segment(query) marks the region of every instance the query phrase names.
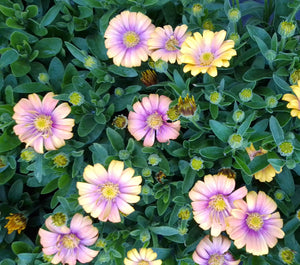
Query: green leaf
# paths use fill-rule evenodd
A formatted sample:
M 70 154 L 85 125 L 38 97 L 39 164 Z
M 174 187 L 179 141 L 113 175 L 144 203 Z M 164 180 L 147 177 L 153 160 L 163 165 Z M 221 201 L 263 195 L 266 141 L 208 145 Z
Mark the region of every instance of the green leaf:
M 179 234 L 179 233 L 178 229 L 173 228 L 173 227 L 164 226 L 161 226 L 157 227 L 150 227 L 150 230 L 156 234 L 164 236 L 169 236 Z
M 17 51 L 13 49 L 11 49 L 6 51 L 1 55 L 0 62 L 0 68 L 6 67 L 6 66 L 11 64 L 15 62 L 19 57 L 19 55 Z
M 14 202 L 18 202 L 21 198 L 23 191 L 23 181 L 21 179 L 17 179 L 11 186 L 8 193 L 8 197 L 9 201 Z
M 214 120 L 209 120 L 209 124 L 211 128 L 214 133 L 221 141 L 225 143 L 227 142 L 230 135 L 234 133 L 233 132 L 232 129 L 231 129 L 222 123 L 218 121 Z
M 48 58 L 53 57 L 57 54 L 59 53 L 62 48 L 62 40 L 59 38 L 54 37 L 52 38 L 44 38 L 40 40 L 34 45 L 34 49 L 39 51 L 38 59 L 39 58 Z
M 281 78 L 275 73 L 273 75 L 273 79 L 276 85 L 280 87 L 282 89 L 286 91 L 291 91 L 291 88 L 288 83 Z
M 219 109 L 218 105 L 212 104 L 210 102 L 209 107 L 209 109 L 212 117 L 214 120 L 217 119 L 219 113 Z
M 101 164 L 105 164 L 105 161 L 108 155 L 107 150 L 103 145 L 97 143 L 93 143 L 89 148 L 92 152 L 92 156 L 93 164 L 99 163 Z
M 16 169 L 13 169 L 9 167 L 7 169 L 0 173 L 0 185 L 2 185 L 8 182 L 14 175 L 16 171 Z
M 28 244 L 22 241 L 15 241 L 17 242 L 13 242 L 11 246 L 13 252 L 17 255 L 21 253 L 25 253 L 32 252 L 32 247 Z
M 6 258 L 8 259 L 3 259 L 0 263 L 0 265 L 15 265 L 16 264 L 13 260 Z
M 87 36 L 87 41 L 88 47 L 95 56 L 101 60 L 107 60 L 108 58 L 107 54 L 107 50 L 104 43 L 104 38 L 102 35 L 98 34 L 99 35 L 93 35 Z M 104 16 L 103 14 L 102 18 Z
M 170 199 L 166 204 L 163 199 L 164 198 L 161 198 L 157 200 L 157 211 L 159 216 L 162 216 L 166 211 L 167 210 L 170 203 Z
M 182 193 L 187 193 L 191 188 L 195 182 L 196 172 L 197 171 L 195 171 L 190 167 L 189 166 L 187 172 L 184 176 L 184 178 L 182 188 Z
M 24 42 L 27 42 L 28 44 L 28 38 L 26 34 L 25 36 L 25 34 L 18 31 L 14 31 L 11 35 L 10 38 L 11 46 L 14 46 L 12 47 L 17 48 L 18 45 L 23 46 Z
M 42 189 L 41 194 L 47 194 L 53 191 L 58 188 L 58 179 L 60 178 L 56 178 L 51 181 Z
M 209 146 L 207 147 L 201 148 L 199 151 L 200 155 L 206 158 L 212 159 L 217 160 L 215 159 L 223 158 L 224 156 L 224 148 L 219 147 L 215 146 Z
M 272 78 L 273 72 L 269 69 L 254 69 L 250 68 L 243 76 L 243 80 L 248 81 L 246 82 L 251 82 L 258 81 L 264 79 L 268 79 Z
M 86 57 L 82 51 L 72 44 L 68 42 L 65 42 L 65 46 L 66 45 L 68 49 L 75 58 L 84 63 L 85 59 L 85 57 Z
M 288 170 L 285 166 L 282 170 L 282 172 L 276 175 L 275 179 L 278 184 L 279 184 L 280 188 L 290 196 L 294 196 L 293 195 L 295 192 L 295 186 L 293 177 L 290 170 Z
M 269 34 L 261 27 L 259 27 L 252 25 L 247 25 L 246 27 L 249 34 L 251 38 L 255 41 L 255 37 L 257 37 L 261 39 L 267 46 L 269 46 L 271 42 L 271 38 Z
M 116 131 L 109 127 L 106 130 L 106 134 L 113 148 L 118 152 L 121 150 L 125 149 L 125 147 L 123 139 L 120 134 Z
M 59 2 L 57 3 L 51 7 L 43 17 L 40 23 L 41 26 L 47 26 L 51 24 L 54 20 L 60 11 L 63 6 L 63 2 Z
M 111 65 L 108 67 L 108 71 L 109 71 L 117 75 L 124 77 L 134 77 L 138 76 L 138 73 L 132 68 L 128 68 L 121 66 Z
M 284 134 L 283 130 L 280 125 L 277 119 L 273 116 L 272 115 L 269 121 L 270 129 L 272 133 L 273 138 L 277 145 L 284 141 Z
M 299 220 L 295 217 L 293 218 L 286 223 L 285 224 L 283 228 L 284 233 L 285 231 L 285 236 L 287 236 L 295 233 L 295 231 L 299 228 L 300 224 Z
M 24 83 L 19 85 L 13 89 L 15 93 L 27 93 L 25 94 L 34 93 L 38 93 L 47 91 L 51 91 L 51 88 L 48 86 L 44 84 L 37 82 L 32 82 L 30 83 Z
M 84 137 L 90 134 L 96 126 L 97 124 L 94 119 L 93 115 L 91 114 L 85 114 L 80 121 L 78 128 L 78 134 L 80 137 Z
M 268 159 L 267 158 L 267 154 L 259 156 L 258 156 L 253 159 L 248 165 L 248 166 L 251 171 L 251 175 L 252 175 L 265 168 L 269 165 Z
M 21 77 L 27 74 L 31 69 L 31 67 L 28 61 L 21 59 L 18 60 L 14 62 L 10 65 L 13 75 L 17 77 Z
M 58 181 L 58 188 L 61 189 L 67 186 L 70 186 L 72 181 L 72 180 L 70 176 L 66 174 L 66 175 L 61 176 Z
M 6 152 L 13 149 L 21 144 L 21 143 L 16 135 L 12 134 L 12 135 L 7 134 L 7 133 L 5 130 L 2 135 L 0 137 L 0 151 L 1 153 Z
M 254 265 L 269 265 L 269 263 L 263 258 L 265 257 L 257 256 L 252 256 L 252 262 L 248 264 L 251 265 L 249 264 Z
M 9 17 L 8 19 L 7 17 L 6 24 L 7 26 L 11 28 L 18 29 L 24 29 L 24 26 L 19 24 L 18 23 L 15 18 L 13 18 Z
M 245 173 L 249 176 L 253 175 L 251 173 L 251 171 L 245 162 L 244 159 L 243 159 L 236 155 L 234 155 L 233 158 L 234 158 L 236 162 Z
M 256 42 L 263 56 L 265 56 L 265 55 L 269 49 L 268 48 L 267 44 L 265 42 L 255 35 L 254 36 L 253 35 L 254 39 Z
M 14 17 L 15 15 L 15 10 L 12 8 L 6 7 L 8 6 L 0 5 L 0 9 L 1 13 L 8 17 Z
M 38 6 L 34 5 L 28 5 L 25 10 L 25 12 L 27 12 L 26 18 L 29 19 L 27 18 L 32 18 L 36 16 L 38 13 Z
M 254 118 L 255 114 L 255 112 L 252 112 L 252 114 L 246 118 L 246 119 L 240 126 L 237 131 L 237 133 L 241 135 L 241 136 L 245 136 L 244 135 L 250 126 L 251 123 Z

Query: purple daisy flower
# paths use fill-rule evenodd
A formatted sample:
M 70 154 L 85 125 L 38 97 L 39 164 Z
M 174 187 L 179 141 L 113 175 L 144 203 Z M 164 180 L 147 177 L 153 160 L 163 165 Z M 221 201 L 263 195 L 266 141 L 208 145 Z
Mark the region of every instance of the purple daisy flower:
M 234 260 L 233 256 L 228 252 L 228 251 L 232 242 L 227 238 L 221 235 L 217 237 L 212 237 L 211 241 L 209 235 L 206 235 L 200 242 L 197 246 L 195 251 L 193 254 L 193 259 L 197 264 L 202 265 L 238 265 L 241 260 Z
M 149 97 L 144 97 L 141 102 L 136 102 L 133 106 L 133 111 L 130 112 L 128 118 L 128 130 L 134 137 L 138 141 L 145 137 L 143 145 L 146 146 L 151 146 L 154 144 L 155 136 L 159 142 L 167 142 L 171 139 L 176 139 L 179 135 L 180 125 L 180 121 L 172 122 L 174 123 L 167 122 L 168 118 L 167 112 L 171 103 L 171 99 L 163 95 L 159 96 L 158 94 L 150 94 Z
M 73 217 L 70 224 L 70 229 L 66 225 L 56 226 L 54 221 L 51 216 L 46 219 L 45 223 L 46 227 L 50 230 L 50 232 L 41 228 L 39 230 L 40 242 L 43 247 L 43 253 L 46 255 L 54 255 L 51 261 L 52 264 L 57 264 L 61 262 L 63 264 L 75 265 L 77 262 L 77 260 L 82 263 L 87 263 L 93 260 L 99 252 L 88 248 L 85 246 L 90 246 L 94 244 L 98 237 L 98 230 L 92 225 L 92 221 L 90 217 L 83 217 L 83 215 L 77 213 Z
M 108 49 L 107 54 L 109 58 L 113 58 L 113 63 L 118 66 L 133 67 L 140 66 L 142 61 L 147 61 L 149 53 L 147 42 L 150 37 L 151 33 L 154 31 L 155 27 L 151 22 L 150 18 L 143 14 L 139 12 L 134 12 L 124 11 L 112 19 L 109 23 L 109 25 L 105 32 L 104 37 L 106 38 L 105 43 L 105 47 Z

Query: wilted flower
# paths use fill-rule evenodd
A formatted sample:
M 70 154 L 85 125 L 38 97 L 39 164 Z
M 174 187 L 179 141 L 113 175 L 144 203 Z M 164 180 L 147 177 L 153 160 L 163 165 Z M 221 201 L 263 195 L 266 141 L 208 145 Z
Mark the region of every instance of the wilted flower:
M 181 114 L 179 110 L 178 111 L 178 106 L 177 104 L 171 107 L 169 107 L 169 110 L 167 112 L 168 117 L 171 121 L 175 121 L 178 120 Z
M 8 220 L 8 223 L 3 227 L 8 229 L 8 234 L 10 234 L 14 231 L 17 231 L 19 235 L 23 229 L 24 230 L 26 227 L 27 220 L 25 216 L 21 213 L 10 213 L 10 216 L 6 216 L 8 217 L 4 218 Z
M 207 73 L 213 77 L 217 76 L 217 67 L 229 67 L 229 60 L 238 53 L 233 49 L 234 45 L 234 41 L 230 40 L 224 41 L 226 34 L 225 29 L 215 33 L 209 30 L 204 30 L 202 35 L 198 32 L 194 33 L 194 35 L 186 38 L 184 42 L 181 47 L 181 52 L 182 54 L 181 61 L 186 64 L 183 69 L 184 73 L 185 72 L 191 71 L 191 73 L 194 77 L 200 73 Z
M 182 44 L 188 35 L 186 32 L 188 27 L 185 25 L 177 26 L 174 31 L 170 25 L 166 25 L 163 27 L 156 27 L 155 31 L 151 35 L 150 39 L 148 41 L 148 47 L 151 52 L 150 57 L 155 61 L 161 59 L 167 62 L 174 63 L 177 61 L 178 64 L 181 64 L 180 57 L 180 48 Z
M 255 179 L 257 179 L 261 182 L 268 182 L 272 181 L 276 174 L 277 172 L 277 174 L 281 172 L 281 170 L 279 171 L 275 170 L 273 166 L 270 163 L 268 166 L 263 169 L 259 171 L 254 174 Z M 251 161 L 256 157 L 259 156 L 263 155 L 267 153 L 267 150 L 265 150 L 262 148 L 261 148 L 258 150 L 256 150 L 252 142 L 250 146 L 251 147 L 247 147 L 246 150 L 248 154 Z
M 157 253 L 153 252 L 154 251 L 150 248 L 141 248 L 138 253 L 137 249 L 133 249 L 127 252 L 127 256 L 124 260 L 124 265 L 148 265 L 146 264 L 153 265 L 161 265 L 162 263 L 162 261 L 160 260 L 156 260 L 157 256 Z
M 240 260 L 234 260 L 233 256 L 228 252 L 229 248 L 230 248 L 231 242 L 228 238 L 221 235 L 214 237 L 213 236 L 211 240 L 209 235 L 206 235 L 199 243 L 196 248 L 195 252 L 193 254 L 193 258 L 194 262 L 200 265 L 238 265 L 240 262 Z
M 233 207 L 233 202 L 238 199 L 242 199 L 247 193 L 247 187 L 242 187 L 237 190 L 233 192 L 235 185 L 235 180 L 232 178 L 228 178 L 223 175 L 207 175 L 204 177 L 204 181 L 197 181 L 193 188 L 189 193 L 189 196 L 192 201 L 192 205 L 194 217 L 195 220 L 203 230 L 207 230 L 211 228 L 211 236 L 218 236 L 221 232 L 225 230 L 226 225 L 225 222 L 225 218 L 230 215 L 230 213 Z
M 135 169 L 129 168 L 124 169 L 124 162 L 112 160 L 107 170 L 100 164 L 95 164 L 94 166 L 88 165 L 84 170 L 83 177 L 86 182 L 77 182 L 77 186 L 79 193 L 78 203 L 79 203 L 87 213 L 90 213 L 92 217 L 97 218 L 103 222 L 109 221 L 114 223 L 121 222 L 120 213 L 128 215 L 134 211 L 134 208 L 129 204 L 138 202 L 141 198 L 137 195 L 141 192 L 141 185 L 142 180 L 141 176 L 133 177 Z
M 154 31 L 155 27 L 151 22 L 150 18 L 143 14 L 139 12 L 124 11 L 109 21 L 109 25 L 104 34 L 105 39 L 105 47 L 108 49 L 107 54 L 109 58 L 113 58 L 113 63 L 118 66 L 123 65 L 121 66 L 130 67 L 140 66 L 142 61 L 147 61 L 149 53 L 147 42 L 150 37 L 151 33 Z
M 135 139 L 139 141 L 144 137 L 144 146 L 151 146 L 154 144 L 155 138 L 160 142 L 167 142 L 171 139 L 176 139 L 179 135 L 180 125 L 180 121 L 172 122 L 174 123 L 167 122 L 168 118 L 167 113 L 169 106 L 171 102 L 171 99 L 163 95 L 159 96 L 158 94 L 150 94 L 149 97 L 144 97 L 141 102 L 136 102 L 133 106 L 134 111 L 130 111 L 128 118 L 128 129 L 131 134 Z
M 65 225 L 60 226 L 56 226 L 53 222 L 52 216 L 48 217 L 45 222 L 46 227 L 51 231 L 45 230 L 41 228 L 39 230 L 40 242 L 43 247 L 42 252 L 47 255 L 54 255 L 51 261 L 52 264 L 57 264 L 61 262 L 62 264 L 77 265 L 77 260 L 82 263 L 87 263 L 92 261 L 99 251 L 92 250 L 86 247 L 94 244 L 98 237 L 98 229 L 92 225 L 92 221 L 90 217 L 84 217 L 80 214 L 76 213 L 73 217 L 70 224 L 70 229 Z
M 193 95 L 190 99 L 189 95 L 187 95 L 183 100 L 181 96 L 180 96 L 178 100 L 177 108 L 179 112 L 182 116 L 188 117 L 189 116 L 193 116 L 197 108 L 194 97 Z
M 144 86 L 149 86 L 157 84 L 157 75 L 155 71 L 150 69 L 147 70 L 142 72 L 142 77 L 139 79 L 146 85 Z
M 229 178 L 235 179 L 236 177 L 236 172 L 230 168 L 222 168 L 218 171 L 217 175 L 224 175 L 228 177 Z
M 127 127 L 128 121 L 127 117 L 121 114 L 121 115 L 116 116 L 113 121 L 112 123 L 115 127 L 119 129 L 123 129 Z
M 292 109 L 291 112 L 291 116 L 294 117 L 298 117 L 300 120 L 300 80 L 299 80 L 297 85 L 295 85 L 291 86 L 292 89 L 295 95 L 291 94 L 284 94 L 284 97 L 283 95 L 282 100 L 289 102 L 287 105 L 287 108 Z
M 232 209 L 231 216 L 227 217 L 226 220 L 227 224 L 226 231 L 230 237 L 234 242 L 235 246 L 240 249 L 246 245 L 246 251 L 254 255 L 264 255 L 269 253 L 269 247 L 272 248 L 277 244 L 277 238 L 284 238 L 284 233 L 281 229 L 283 226 L 283 221 L 280 217 L 279 211 L 274 213 L 277 207 L 277 206 L 273 199 L 260 190 L 258 194 L 254 191 L 250 191 L 246 197 L 246 202 L 243 200 L 236 200 L 234 203 L 235 209 Z
M 74 135 L 71 132 L 74 125 L 74 119 L 66 119 L 65 117 L 71 112 L 71 108 L 67 103 L 63 103 L 56 107 L 58 100 L 54 99 L 54 94 L 50 92 L 45 95 L 42 102 L 37 94 L 29 94 L 28 99 L 22 98 L 14 107 L 14 112 L 13 118 L 17 124 L 13 128 L 15 134 L 19 136 L 19 140 L 26 143 L 26 147 L 31 146 L 39 153 L 44 153 L 43 146 L 48 150 L 55 150 L 65 145 L 65 139 L 70 139 Z

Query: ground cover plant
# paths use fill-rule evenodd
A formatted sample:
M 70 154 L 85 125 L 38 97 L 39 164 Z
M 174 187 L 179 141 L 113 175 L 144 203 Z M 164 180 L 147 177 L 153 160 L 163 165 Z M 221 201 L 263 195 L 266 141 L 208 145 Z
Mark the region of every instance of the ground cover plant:
M 299 0 L 247 0 L 172 0 L 0 0 L 0 265 L 31 264 L 176 265 L 198 264 L 203 265 L 276 265 L 300 263 L 300 180 L 300 69 Z

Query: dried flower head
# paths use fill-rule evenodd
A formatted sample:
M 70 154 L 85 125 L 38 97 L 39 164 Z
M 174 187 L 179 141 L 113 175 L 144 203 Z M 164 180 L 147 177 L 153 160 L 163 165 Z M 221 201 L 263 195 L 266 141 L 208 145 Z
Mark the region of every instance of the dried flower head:
M 140 79 L 145 85 L 145 86 L 149 87 L 148 86 L 154 85 L 158 83 L 157 76 L 156 72 L 154 70 L 150 69 L 147 70 L 142 72 L 142 77 Z
M 27 218 L 21 213 L 9 213 L 11 214 L 4 219 L 7 219 L 8 221 L 8 223 L 3 227 L 8 229 L 8 234 L 10 234 L 14 231 L 17 231 L 19 235 L 23 229 L 24 230 L 26 228 Z

